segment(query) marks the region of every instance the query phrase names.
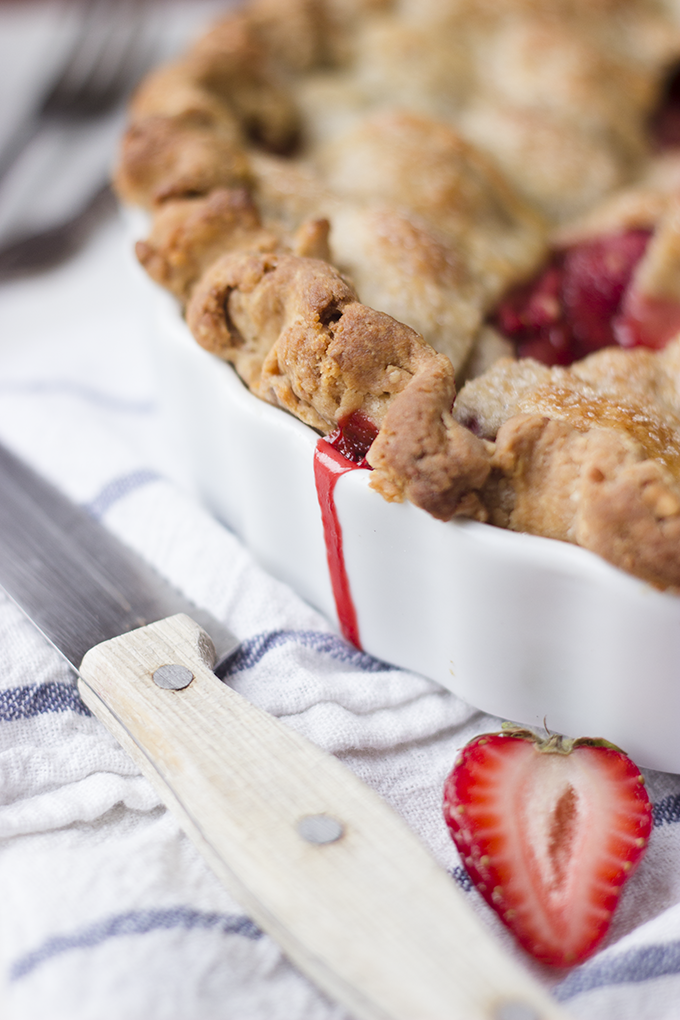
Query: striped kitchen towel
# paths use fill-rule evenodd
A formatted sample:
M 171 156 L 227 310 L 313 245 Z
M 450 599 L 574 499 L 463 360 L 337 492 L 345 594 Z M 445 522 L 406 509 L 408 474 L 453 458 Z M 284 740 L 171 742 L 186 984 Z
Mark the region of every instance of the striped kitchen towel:
M 677 1018 L 680 999 L 680 777 L 648 772 L 647 779 L 654 806 L 655 826 L 648 855 L 626 890 L 605 946 L 593 959 L 565 976 L 552 974 L 526 960 L 471 886 L 441 819 L 440 790 L 460 746 L 477 733 L 499 724 L 420 676 L 390 667 L 349 646 L 316 611 L 257 566 L 246 549 L 174 482 L 157 409 L 153 361 L 145 341 L 149 326 L 147 309 L 131 262 L 124 227 L 112 217 L 72 263 L 0 290 L 0 438 L 144 556 L 186 594 L 229 624 L 242 643 L 228 663 L 228 680 L 235 689 L 344 761 L 401 813 L 507 948 L 553 990 L 574 1016 L 612 1020 Z M 317 1020 L 344 1015 L 300 975 L 221 887 L 123 751 L 80 702 L 70 669 L 7 599 L 0 602 L 0 836 L 1 965 L 8 1015 L 15 1020 L 178 1020 L 224 1018 L 243 1020 Z

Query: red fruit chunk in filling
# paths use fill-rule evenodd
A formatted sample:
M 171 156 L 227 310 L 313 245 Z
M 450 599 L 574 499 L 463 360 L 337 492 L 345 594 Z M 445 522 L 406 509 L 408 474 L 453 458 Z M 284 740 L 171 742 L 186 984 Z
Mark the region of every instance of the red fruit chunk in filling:
M 680 303 L 671 299 L 647 296 L 631 287 L 626 293 L 620 313 L 613 322 L 614 333 L 620 346 L 625 347 L 644 346 L 654 349 L 661 349 L 674 337 L 680 333 Z
M 356 411 L 339 421 L 338 427 L 326 437 L 327 442 L 339 453 L 347 459 L 363 467 L 370 467 L 365 460 L 367 452 L 378 434 L 378 428 L 367 416 L 360 411 Z
M 515 341 L 518 357 L 532 357 L 546 364 L 569 364 L 573 359 L 571 351 L 571 335 L 564 322 L 561 300 L 562 269 L 560 256 L 554 256 L 550 264 L 534 281 L 516 288 L 508 294 L 497 310 L 495 323 L 502 333 Z
M 548 265 L 536 279 L 511 291 L 501 303 L 493 320 L 502 333 L 515 342 L 518 356 L 535 358 L 548 365 L 566 365 L 602 347 L 617 343 L 618 337 L 615 329 L 635 267 L 644 253 L 650 236 L 648 230 L 633 230 L 576 244 L 566 250 L 554 252 Z
M 561 317 L 560 289 L 561 279 L 561 265 L 550 265 L 535 281 L 515 289 L 498 308 L 498 320 L 502 330 L 510 335 L 529 330 L 539 330 L 552 327 Z
M 576 345 L 587 353 L 616 343 L 611 321 L 618 312 L 634 269 L 644 252 L 650 236 L 648 231 L 637 230 L 576 245 L 564 253 L 561 294 L 565 318 L 570 327 Z

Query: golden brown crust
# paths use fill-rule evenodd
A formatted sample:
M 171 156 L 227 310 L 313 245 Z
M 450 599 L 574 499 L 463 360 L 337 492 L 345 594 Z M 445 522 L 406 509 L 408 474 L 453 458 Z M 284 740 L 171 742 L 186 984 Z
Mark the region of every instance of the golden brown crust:
M 563 224 L 552 232 L 551 242 L 556 247 L 565 247 L 588 239 L 632 229 L 653 229 L 665 215 L 680 190 L 680 156 L 672 151 L 652 160 L 641 178 L 631 185 L 614 191 L 583 214 Z
M 325 218 L 309 219 L 302 223 L 292 236 L 291 245 L 293 253 L 298 256 L 312 258 L 326 262 L 331 262 L 329 242 L 330 222 Z
M 246 137 L 261 144 L 270 151 L 287 153 L 293 149 L 298 139 L 300 125 L 297 110 L 285 80 L 279 70 L 275 56 L 259 36 L 255 20 L 247 14 L 238 14 L 225 19 L 194 43 L 187 57 L 191 75 L 197 83 L 233 112 Z
M 390 1 L 374 2 L 341 3 L 324 0 L 284 0 L 284 11 L 280 0 L 256 0 L 249 6 L 249 12 L 258 34 L 265 42 L 268 48 L 284 66 L 297 72 L 306 72 L 319 67 L 329 67 L 343 63 L 346 59 L 351 48 L 351 37 L 361 16 L 366 12 L 388 7 Z
M 563 124 L 556 120 L 552 111 L 514 108 L 497 101 L 479 106 L 466 114 L 463 126 L 469 138 L 481 148 L 491 153 L 519 192 L 534 203 L 553 221 L 560 222 L 570 218 L 631 179 L 642 169 L 645 152 L 642 135 L 635 146 L 623 146 L 618 139 L 611 140 L 596 128 L 586 132 L 580 125 L 569 123 Z
M 182 199 L 166 202 L 155 216 L 151 233 L 146 240 L 137 242 L 136 253 L 139 260 L 153 279 L 173 293 L 184 304 L 197 280 L 219 255 L 236 250 L 275 251 L 280 241 L 275 234 L 262 228 L 257 210 L 247 189 L 215 189 L 206 196 L 198 199 Z
M 219 127 L 225 125 L 236 131 L 236 137 L 241 137 L 236 128 L 236 119 L 231 108 L 199 82 L 195 74 L 195 62 L 186 57 L 162 65 L 148 74 L 138 87 L 130 102 L 129 117 L 132 123 L 139 123 L 150 117 L 186 117 L 197 123 Z
M 448 242 L 446 237 L 418 218 L 390 207 L 376 205 L 367 207 L 344 207 L 333 218 L 330 242 L 333 261 L 351 276 L 364 302 L 384 311 L 415 329 L 437 350 L 448 357 L 456 369 L 465 362 L 483 318 L 485 301 L 481 287 L 474 279 L 464 258 L 456 247 Z
M 323 0 L 289 0 L 290 23 L 285 26 L 286 41 L 275 33 L 284 26 L 283 9 L 264 2 L 254 3 L 241 14 L 225 19 L 195 43 L 186 56 L 154 74 L 141 87 L 131 105 L 131 121 L 115 182 L 125 200 L 153 207 L 170 200 L 207 194 L 213 189 L 249 184 L 266 226 L 289 232 L 311 219 L 329 219 L 329 256 L 356 279 L 367 300 L 408 322 L 459 366 L 466 360 L 485 311 L 503 287 L 532 269 L 543 253 L 545 230 L 540 218 L 518 199 L 492 164 L 449 127 L 426 117 L 394 112 L 366 125 L 361 136 L 351 135 L 339 142 L 339 158 L 321 150 L 308 165 L 279 164 L 279 178 L 271 189 L 273 164 L 258 158 L 254 141 L 271 150 L 288 150 L 300 127 L 285 75 L 299 64 L 328 64 L 320 43 L 326 25 L 340 23 L 339 34 L 362 22 L 361 15 L 388 5 L 377 0 L 358 0 L 354 3 Z M 292 26 L 300 28 L 300 45 L 310 53 L 290 55 Z M 370 179 L 370 194 L 355 189 L 357 180 Z M 304 248 L 298 251 L 325 252 L 325 248 Z M 470 287 L 471 272 L 480 282 Z M 357 157 L 364 161 L 355 174 Z M 206 152 L 213 137 L 214 151 Z M 355 153 L 346 167 L 347 154 Z
M 321 147 L 315 158 L 325 184 L 337 195 L 361 205 L 376 203 L 419 222 L 452 250 L 452 258 L 464 261 L 486 301 L 494 300 L 511 280 L 530 272 L 543 255 L 545 231 L 541 217 L 516 194 L 492 162 L 451 127 L 432 118 L 403 111 L 392 111 L 371 116 L 333 143 Z
M 263 39 L 269 51 L 273 54 L 287 67 L 299 72 L 304 72 L 316 67 L 333 64 L 337 59 L 338 42 L 328 5 L 324 0 L 289 0 L 286 4 L 286 17 L 281 16 L 280 0 L 256 0 L 249 8 L 251 17 L 259 37 Z
M 633 285 L 637 291 L 651 297 L 680 302 L 680 197 L 672 195 L 654 226 L 654 232 L 642 258 L 635 269 Z
M 452 376 L 447 372 L 444 363 L 428 363 L 415 373 L 410 384 L 388 409 L 379 434 L 372 446 L 367 458 L 374 470 L 369 484 L 390 501 L 402 501 L 406 499 L 442 520 L 449 520 L 458 514 L 487 521 L 487 512 L 476 491 L 481 489 L 491 470 L 491 458 L 486 445 L 452 418 L 449 410 L 455 394 Z
M 168 200 L 157 210 L 149 237 L 136 243 L 135 250 L 138 259 L 152 278 L 175 295 L 185 305 L 195 284 L 205 271 L 219 256 L 232 252 L 272 253 L 290 248 L 295 255 L 329 261 L 330 256 L 328 244 L 329 224 L 326 219 L 305 220 L 292 235 L 264 228 L 248 189 L 222 189 L 218 188 L 199 198 Z
M 286 254 L 274 255 L 226 255 L 212 265 L 194 292 L 186 314 L 194 336 L 205 348 L 232 362 L 256 394 L 286 409 L 322 432 L 329 432 L 359 408 L 380 430 L 368 456 L 374 469 L 370 484 L 390 500 L 409 500 L 446 520 L 458 512 L 462 500 L 468 515 L 475 510 L 468 494 L 483 483 L 491 465 L 487 446 L 458 425 L 449 414 L 456 390 L 450 361 L 432 350 L 415 331 L 388 316 L 360 304 L 351 285 L 326 263 Z
M 329 244 L 332 261 L 353 279 L 362 301 L 408 323 L 458 368 L 466 361 L 484 316 L 506 285 L 532 269 L 544 253 L 545 227 L 540 217 L 519 200 L 490 162 L 447 126 L 420 115 L 391 113 L 377 116 L 318 152 L 315 161 L 302 165 L 264 157 L 253 157 L 257 199 L 266 220 L 290 228 L 304 216 L 319 215 L 330 220 Z
M 644 460 L 637 463 L 629 462 L 620 470 L 608 476 L 598 467 L 584 475 L 584 504 L 575 534 L 576 541 L 621 568 L 657 586 L 680 589 L 680 565 L 678 551 L 680 540 L 680 489 L 675 479 L 669 478 L 657 461 Z
M 513 0 L 499 4 L 432 0 L 406 0 L 400 17 L 372 27 L 360 52 L 359 74 L 374 102 L 388 103 L 396 93 L 398 104 L 444 119 L 494 158 L 518 190 L 559 222 L 572 216 L 640 173 L 650 154 L 647 124 L 663 88 L 667 71 L 680 53 L 680 33 L 661 3 L 643 0 L 617 5 L 602 3 L 532 3 Z
M 361 118 L 363 110 L 395 103 L 445 121 L 489 152 L 523 193 L 562 219 L 637 174 L 648 155 L 646 125 L 662 88 L 667 68 L 680 54 L 680 32 L 656 0 L 635 0 L 612 8 L 604 3 L 536 3 L 514 0 L 498 5 L 456 2 L 394 6 L 387 0 L 253 0 L 243 11 L 223 19 L 194 44 L 172 73 L 161 72 L 157 82 L 143 87 L 131 110 L 135 121 L 151 114 L 175 115 L 187 106 L 219 120 L 216 104 L 229 110 L 246 138 L 255 139 L 271 151 L 289 152 L 299 138 L 299 110 L 308 111 L 307 137 L 323 137 L 323 122 L 335 124 L 344 105 Z M 315 114 L 304 98 L 322 82 L 325 97 Z
M 663 351 L 606 349 L 567 369 L 541 366 L 531 360 L 498 362 L 487 374 L 463 387 L 453 412 L 459 420 L 474 423 L 479 432 L 494 441 L 492 471 L 480 497 L 493 524 L 576 543 L 595 552 L 616 565 L 660 587 L 680 586 L 680 401 L 679 393 L 680 339 Z
M 128 128 L 122 140 L 120 162 L 115 175 L 115 186 L 120 196 L 128 203 L 143 206 L 159 205 L 169 200 L 204 195 L 216 188 L 244 186 L 250 182 L 250 169 L 246 153 L 236 132 L 226 129 L 219 131 L 190 116 L 150 116 Z
M 646 455 L 625 431 L 596 426 L 585 432 L 565 422 L 530 414 L 514 416 L 499 430 L 493 464 L 495 473 L 500 471 L 506 500 L 504 525 L 516 530 L 574 542 L 594 552 L 615 565 L 659 587 L 680 587 L 680 485 L 660 461 Z
M 234 364 L 238 372 L 250 388 L 257 392 L 263 363 L 281 328 L 281 315 L 280 296 L 267 285 L 268 279 L 280 263 L 276 254 L 246 255 L 242 253 L 229 253 L 222 256 L 211 265 L 194 290 L 187 308 L 187 322 L 195 338 L 205 349 Z
M 250 18 L 235 14 L 198 39 L 185 57 L 153 72 L 140 86 L 130 105 L 131 123 L 123 142 L 115 181 L 118 192 L 129 203 L 151 206 L 171 198 L 207 193 L 211 188 L 251 183 L 245 146 L 254 140 L 274 152 L 289 152 L 297 142 L 300 126 L 296 107 L 268 49 L 263 45 Z

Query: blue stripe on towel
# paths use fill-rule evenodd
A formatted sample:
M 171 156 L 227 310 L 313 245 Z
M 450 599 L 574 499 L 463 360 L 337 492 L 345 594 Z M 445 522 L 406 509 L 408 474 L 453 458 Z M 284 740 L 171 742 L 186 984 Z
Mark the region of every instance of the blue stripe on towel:
M 47 682 L 40 685 L 29 685 L 0 690 L 0 721 L 6 722 L 32 718 L 47 713 L 73 711 L 81 715 L 90 716 L 90 711 L 80 698 L 77 688 L 74 683 L 60 682 Z
M 665 824 L 672 824 L 680 821 L 680 794 L 674 794 L 664 798 L 652 806 L 653 818 L 653 822 L 655 827 L 661 826 Z
M 472 881 L 466 869 L 462 866 L 456 866 L 450 870 L 449 873 L 454 879 L 463 891 L 470 892 L 473 886 Z
M 256 666 L 268 652 L 287 644 L 296 644 L 326 655 L 351 667 L 369 673 L 389 671 L 392 667 L 354 648 L 338 636 L 324 632 L 308 631 L 275 631 L 259 635 L 245 642 L 218 667 L 217 674 L 223 679 L 227 676 Z M 75 684 L 64 682 L 49 682 L 39 685 L 29 685 L 0 690 L 0 722 L 33 718 L 46 713 L 72 711 L 85 716 L 91 714 L 80 698 Z
M 554 993 L 559 1001 L 565 1001 L 579 995 L 602 987 L 630 983 L 638 983 L 652 979 L 680 973 L 680 941 L 666 944 L 654 945 L 633 949 L 609 959 L 599 959 L 586 964 L 574 971 L 560 984 L 554 989 Z
M 162 476 L 153 470 L 145 469 L 140 469 L 116 478 L 109 482 L 93 500 L 83 506 L 95 519 L 100 519 L 114 504 L 134 491 L 152 482 L 160 480 Z
M 247 916 L 202 912 L 184 906 L 164 909 L 138 910 L 112 916 L 67 935 L 52 936 L 36 949 L 17 959 L 11 966 L 9 972 L 10 979 L 14 981 L 27 975 L 47 961 L 60 954 L 71 950 L 92 948 L 112 939 L 123 936 L 140 935 L 155 931 L 181 928 L 187 930 L 197 929 L 210 930 L 236 935 L 252 940 L 260 939 L 263 933 Z
M 355 648 L 337 635 L 326 632 L 286 630 L 279 630 L 260 634 L 242 642 L 238 649 L 218 667 L 218 675 L 223 679 L 229 675 L 253 668 L 271 651 L 286 644 L 296 644 L 328 656 L 353 668 L 372 673 L 389 671 L 393 667 Z

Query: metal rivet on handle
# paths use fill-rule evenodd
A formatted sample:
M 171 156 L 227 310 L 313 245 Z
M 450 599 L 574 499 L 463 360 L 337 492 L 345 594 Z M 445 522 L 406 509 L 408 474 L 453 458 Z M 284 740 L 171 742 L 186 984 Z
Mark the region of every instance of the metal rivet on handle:
M 540 1020 L 540 1016 L 536 1010 L 531 1004 L 519 1001 L 507 1001 L 498 1005 L 495 1010 L 493 1016 L 493 1020 Z
M 328 815 L 319 814 L 304 816 L 297 824 L 297 831 L 302 838 L 311 843 L 318 844 L 323 844 L 335 842 L 342 837 L 344 830 L 340 822 Z
M 189 668 L 178 664 L 167 664 L 158 668 L 153 674 L 153 679 L 157 686 L 169 690 L 179 690 L 187 687 L 195 677 Z

